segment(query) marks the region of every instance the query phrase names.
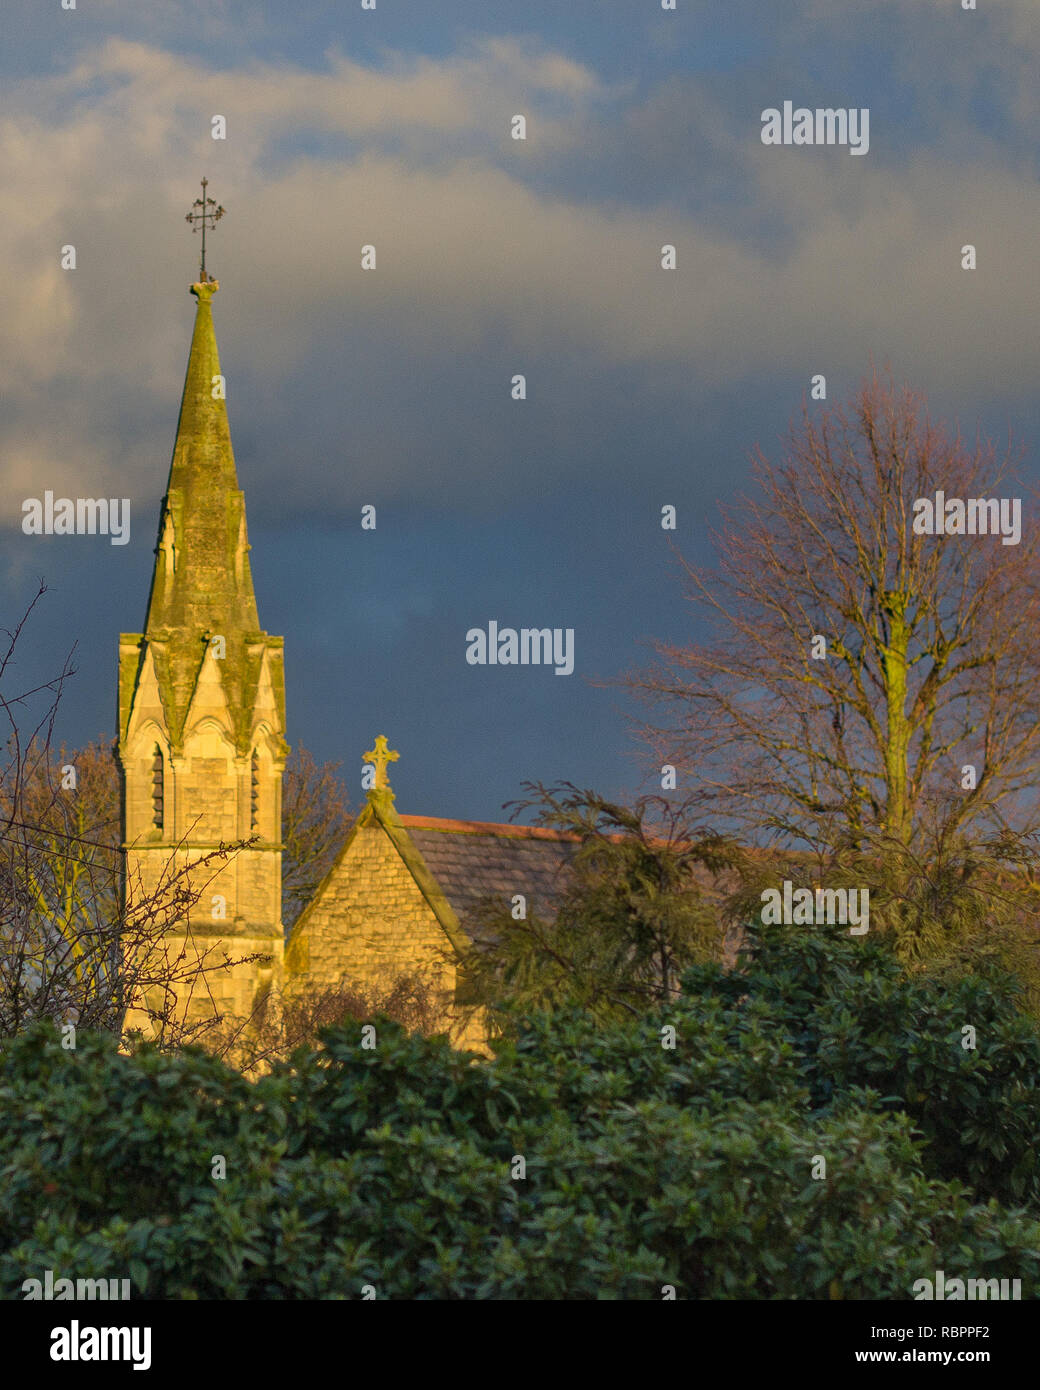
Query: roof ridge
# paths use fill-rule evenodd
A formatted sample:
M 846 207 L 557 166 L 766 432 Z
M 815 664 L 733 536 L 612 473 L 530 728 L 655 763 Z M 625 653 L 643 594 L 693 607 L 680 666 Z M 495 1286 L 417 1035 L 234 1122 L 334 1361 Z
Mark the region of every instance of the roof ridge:
M 479 835 L 491 835 L 502 838 L 520 838 L 550 840 L 576 843 L 582 839 L 579 835 L 546 827 L 518 825 L 514 823 L 497 823 L 425 816 L 400 814 L 399 819 L 409 829 L 426 829 L 447 833 Z

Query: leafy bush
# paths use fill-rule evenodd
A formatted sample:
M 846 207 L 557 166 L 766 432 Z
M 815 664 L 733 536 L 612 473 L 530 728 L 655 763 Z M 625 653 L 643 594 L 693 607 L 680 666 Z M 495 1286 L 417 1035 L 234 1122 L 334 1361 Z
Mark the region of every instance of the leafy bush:
M 489 1063 L 457 1054 L 441 1039 L 409 1035 L 388 1020 L 377 1020 L 376 1047 L 363 1047 L 362 1024 L 346 1023 L 253 1083 L 202 1052 L 120 1054 L 108 1037 L 80 1035 L 72 1052 L 44 1025 L 8 1044 L 0 1055 L 0 1291 L 16 1299 L 28 1277 L 131 1278 L 135 1296 L 154 1298 L 359 1298 L 368 1284 L 380 1298 L 660 1298 L 669 1284 L 680 1298 L 910 1298 L 914 1281 L 942 1268 L 949 1276 L 1020 1279 L 1026 1299 L 1040 1286 L 1040 1226 L 1033 1211 L 1003 1208 L 992 1195 L 1032 1197 L 1036 1178 L 1025 1163 L 1031 1124 L 1035 1144 L 1035 1037 L 983 982 L 964 981 L 961 993 L 897 973 L 860 944 L 805 932 L 762 938 L 756 958 L 731 975 L 708 967 L 690 973 L 683 998 L 655 1016 L 596 1026 L 578 1010 L 523 1020 Z M 961 1017 L 979 1029 L 975 1055 L 959 1047 Z M 226 1178 L 212 1177 L 216 1155 L 226 1159 Z
M 980 1197 L 1027 1204 L 1040 1215 L 1040 1033 L 1034 1020 L 1016 1007 L 1015 982 L 991 970 L 990 976 L 906 973 L 882 943 L 850 940 L 841 928 L 818 928 L 811 932 L 781 927 L 755 931 L 751 959 L 730 976 L 709 966 L 685 977 L 686 988 L 702 998 L 743 999 L 768 1009 L 796 1047 L 813 1109 L 820 1110 L 854 1087 L 873 1088 L 883 1097 L 882 1108 L 906 1113 L 927 1141 L 922 1158 L 927 1175 L 962 1180 Z

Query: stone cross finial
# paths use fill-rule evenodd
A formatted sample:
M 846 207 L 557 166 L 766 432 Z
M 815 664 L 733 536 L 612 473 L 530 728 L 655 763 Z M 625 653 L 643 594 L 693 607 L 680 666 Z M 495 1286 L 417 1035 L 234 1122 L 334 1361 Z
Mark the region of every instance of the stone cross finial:
M 388 763 L 399 759 L 399 753 L 388 748 L 387 738 L 383 735 L 376 737 L 374 749 L 367 752 L 363 755 L 366 761 L 372 763 L 375 768 L 375 780 L 372 790 L 390 790 L 387 768 Z

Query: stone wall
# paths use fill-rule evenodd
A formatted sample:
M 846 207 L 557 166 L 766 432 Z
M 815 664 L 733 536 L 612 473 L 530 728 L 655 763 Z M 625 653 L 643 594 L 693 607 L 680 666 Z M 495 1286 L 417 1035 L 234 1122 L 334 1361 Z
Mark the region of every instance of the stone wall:
M 282 942 L 280 938 L 239 935 L 216 936 L 199 933 L 170 932 L 156 946 L 156 967 L 164 954 L 169 963 L 169 971 L 181 980 L 176 986 L 176 1020 L 190 1023 L 219 1014 L 240 1021 L 251 1017 L 258 1002 L 269 990 L 277 991 L 282 971 Z M 152 1036 L 152 1026 L 144 1009 L 128 1011 L 126 1026 Z M 225 960 L 240 961 L 251 955 L 262 955 L 270 959 L 221 968 Z M 146 998 L 142 1002 L 160 1010 L 163 1006 L 162 992 L 157 990 L 153 999 Z M 193 982 L 190 975 L 201 966 L 204 971 Z
M 384 989 L 398 975 L 417 970 L 429 975 L 444 988 L 454 989 L 454 967 L 447 958 L 451 948 L 432 910 L 385 831 L 378 824 L 358 828 L 349 847 L 307 913 L 298 948 L 291 952 L 289 968 L 307 976 L 313 984 L 334 984 L 344 977 L 368 988 Z
M 300 923 L 286 954 L 286 990 L 351 984 L 376 993 L 386 992 L 401 975 L 419 974 L 430 986 L 442 1010 L 444 1028 L 458 1045 L 481 1046 L 484 1029 L 460 1018 L 455 1010 L 456 958 L 447 935 L 388 834 L 377 822 L 359 828 Z

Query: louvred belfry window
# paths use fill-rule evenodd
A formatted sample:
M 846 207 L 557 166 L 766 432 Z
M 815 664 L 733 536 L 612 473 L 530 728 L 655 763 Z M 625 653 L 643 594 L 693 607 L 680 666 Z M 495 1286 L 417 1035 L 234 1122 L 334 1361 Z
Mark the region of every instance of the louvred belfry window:
M 164 763 L 161 748 L 155 745 L 152 766 L 152 784 L 153 826 L 162 829 L 164 821 Z
M 258 754 L 254 750 L 251 761 L 251 814 L 250 825 L 252 830 L 256 830 L 258 825 L 259 776 L 259 761 Z

